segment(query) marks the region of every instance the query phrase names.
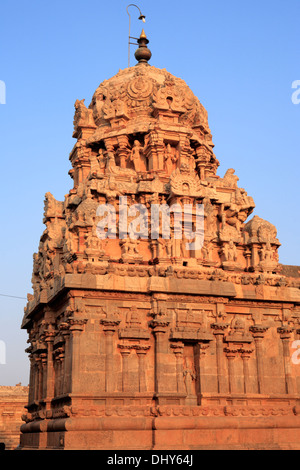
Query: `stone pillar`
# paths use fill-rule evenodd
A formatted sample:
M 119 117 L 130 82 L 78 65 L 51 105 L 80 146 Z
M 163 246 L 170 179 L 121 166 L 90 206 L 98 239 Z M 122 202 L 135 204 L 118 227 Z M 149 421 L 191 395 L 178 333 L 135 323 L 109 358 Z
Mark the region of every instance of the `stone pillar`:
M 164 170 L 164 154 L 165 150 L 162 132 L 158 130 L 154 130 L 149 135 L 149 143 L 145 152 L 148 157 L 149 161 L 148 171 L 155 170 L 153 171 L 160 170 Z
M 37 401 L 38 399 L 38 388 L 39 372 L 39 368 L 37 355 L 35 352 L 34 357 L 34 384 L 33 397 L 33 401 Z
M 202 146 L 198 146 L 196 149 L 196 166 L 198 173 L 199 176 L 201 180 L 205 180 L 205 171 L 206 169 L 211 156 L 206 147 Z
M 47 376 L 46 393 L 46 397 L 52 399 L 54 396 L 54 378 L 53 357 L 53 338 L 49 338 L 47 341 Z
M 29 355 L 30 365 L 30 372 L 29 385 L 29 389 L 28 404 L 31 404 L 34 400 L 35 382 L 35 360 L 33 354 L 31 354 Z
M 148 171 L 158 170 L 158 155 L 156 149 L 156 144 L 155 144 L 157 137 L 152 131 L 149 135 L 150 139 L 150 141 L 145 150 L 145 155 L 146 159 L 148 162 Z
M 224 330 L 228 327 L 228 324 L 222 323 L 215 323 L 210 326 L 214 329 L 214 334 L 216 337 L 216 353 L 217 371 L 218 393 L 228 393 L 228 383 L 225 378 L 225 374 L 226 368 L 224 359 L 224 344 L 223 339 L 225 332 Z
M 53 359 L 54 377 L 54 397 L 58 396 L 58 363 L 57 350 L 54 350 L 53 354 L 54 360 Z
M 257 374 L 258 394 L 264 394 L 265 392 L 264 376 L 263 357 L 262 340 L 263 342 L 264 334 L 268 328 L 261 325 L 253 325 L 248 330 L 252 332 L 255 344 L 256 355 L 257 369 Z
M 228 381 L 229 393 L 232 394 L 237 393 L 236 378 L 235 373 L 234 362 L 238 351 L 237 347 L 233 345 L 230 345 L 224 349 L 225 353 L 228 360 Z
M 115 392 L 115 380 L 113 364 L 113 337 L 115 333 L 116 329 L 120 322 L 120 320 L 115 318 L 107 318 L 100 321 L 100 322 L 104 327 L 103 329 L 105 337 L 105 352 L 106 356 L 105 361 L 105 392 Z
M 278 332 L 282 341 L 283 347 L 284 375 L 285 373 L 285 388 L 286 394 L 294 394 L 296 389 L 294 381 L 291 370 L 290 344 L 291 338 L 291 333 L 293 332 L 293 328 L 288 326 L 282 326 L 277 329 Z
M 84 326 L 87 321 L 86 319 L 81 319 L 71 318 L 69 319 L 71 338 L 71 347 L 72 365 L 71 369 L 72 373 L 71 384 L 71 392 L 75 393 L 80 391 L 80 353 L 81 355 L 80 346 L 80 337 L 84 328 Z
M 136 346 L 135 349 L 136 349 L 136 353 L 138 357 L 139 371 L 139 392 L 146 392 L 147 390 L 146 376 L 145 363 L 145 359 L 147 352 L 147 350 L 151 347 L 149 346 Z
M 58 368 L 58 379 L 57 394 L 58 396 L 62 395 L 63 391 L 63 375 L 64 369 L 63 371 L 64 361 L 64 351 L 63 347 L 60 347 L 57 352 L 58 354 L 57 360 Z
M 246 260 L 246 268 L 248 271 L 251 266 L 251 250 L 248 248 L 246 248 L 244 252 L 244 256 Z
M 60 327 L 61 333 L 64 339 L 65 346 L 64 349 L 64 363 L 63 380 L 63 384 L 62 393 L 65 394 L 70 392 L 71 388 L 70 381 L 71 363 L 72 357 L 70 347 L 70 334 L 69 327 L 68 323 L 64 323 L 60 325 Z
M 128 146 L 129 148 L 128 136 L 126 135 L 122 135 L 124 136 L 119 136 L 117 137 L 119 145 L 118 154 L 120 161 L 120 167 L 122 168 L 126 168 L 127 165 L 126 164 L 129 153 Z
M 199 371 L 198 388 L 200 396 L 199 397 L 199 405 L 201 401 L 201 394 L 205 392 L 205 377 L 206 373 L 205 364 L 205 360 L 206 350 L 208 349 L 209 345 L 210 344 L 204 343 L 199 343 L 198 347 L 199 347 L 198 353 L 199 357 Z
M 170 345 L 172 346 L 176 359 L 176 370 L 177 388 L 177 392 L 180 393 L 184 393 L 185 391 L 184 379 L 183 372 L 183 353 L 184 347 L 183 343 L 178 343 Z
M 157 318 L 151 322 L 155 338 L 155 388 L 156 394 L 166 390 L 166 386 L 164 374 L 165 363 L 167 354 L 167 351 L 165 345 L 165 335 L 168 326 L 170 322 L 166 320 Z
M 41 382 L 42 380 L 41 387 L 41 399 L 46 399 L 47 387 L 47 353 L 42 353 L 41 356 L 41 363 L 42 375 Z
M 171 220 L 173 224 L 173 255 L 172 257 L 177 259 L 178 264 L 182 264 L 182 261 L 181 246 L 183 242 L 183 234 L 182 232 L 183 228 L 183 224 L 176 222 L 181 220 L 181 209 L 179 208 L 180 204 L 177 197 L 174 201 L 174 207 L 171 214 Z M 178 210 L 177 208 L 178 205 Z
M 253 242 L 251 249 L 251 262 L 252 268 L 254 268 L 255 269 L 259 263 L 259 253 L 258 255 L 259 245 L 254 243 Z
M 114 390 L 114 384 L 113 363 L 113 341 L 114 331 L 110 330 L 106 330 L 104 334 L 105 334 L 105 342 L 106 346 L 105 348 L 106 352 L 105 369 L 105 391 L 108 392 L 113 392 Z
M 46 382 L 46 386 L 45 397 L 47 401 L 50 401 L 54 396 L 54 378 L 53 355 L 53 346 L 54 338 L 55 334 L 54 331 L 47 331 L 45 340 L 47 347 L 47 363 Z
M 119 149 L 119 153 L 118 151 L 120 162 L 120 167 L 122 168 L 126 168 L 126 163 L 128 155 L 128 150 L 126 149 Z
M 151 240 L 150 244 L 152 255 L 153 260 L 158 258 L 158 241 L 156 240 Z
M 37 368 L 37 379 L 36 396 L 36 400 L 39 401 L 42 397 L 42 362 L 41 357 L 39 354 L 36 360 Z
M 125 346 L 118 346 L 121 348 L 120 351 L 122 358 L 122 391 L 125 392 L 129 390 L 129 380 L 128 373 L 129 375 L 128 360 L 129 356 L 131 352 L 130 348 Z M 112 391 L 114 390 L 109 390 Z
M 155 387 L 157 392 L 160 392 L 164 387 L 162 386 L 164 382 L 163 361 L 164 355 L 164 350 L 163 345 L 164 341 L 165 331 L 164 329 L 156 329 L 154 333 L 155 337 L 156 367 L 156 382 Z
M 253 351 L 253 349 L 248 347 L 243 346 L 240 351 L 243 362 L 243 366 L 244 384 L 244 392 L 245 394 L 255 392 L 252 390 L 251 383 L 249 373 L 249 360 L 250 356 Z

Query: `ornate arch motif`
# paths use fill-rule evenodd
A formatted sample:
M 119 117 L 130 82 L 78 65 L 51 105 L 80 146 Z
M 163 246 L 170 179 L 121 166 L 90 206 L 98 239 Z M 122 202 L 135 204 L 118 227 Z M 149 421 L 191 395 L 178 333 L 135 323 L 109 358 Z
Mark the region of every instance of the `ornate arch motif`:
M 172 174 L 170 178 L 170 191 L 172 195 L 181 196 L 201 197 L 202 193 L 201 190 L 201 186 L 199 178 L 194 172 L 190 171 L 190 168 L 188 164 L 182 164 L 180 168 L 176 169 Z
M 142 75 L 137 75 L 134 79 L 129 82 L 127 86 L 127 94 L 129 98 L 129 103 L 132 107 L 141 105 L 140 103 L 148 99 L 153 91 L 153 84 L 152 80 Z

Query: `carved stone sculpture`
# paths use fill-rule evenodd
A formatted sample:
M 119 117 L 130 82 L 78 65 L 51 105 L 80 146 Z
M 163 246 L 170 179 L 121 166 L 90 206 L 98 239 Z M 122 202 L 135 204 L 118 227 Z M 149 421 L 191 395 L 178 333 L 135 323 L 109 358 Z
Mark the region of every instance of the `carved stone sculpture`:
M 300 269 L 279 264 L 277 230 L 272 224 L 256 216 L 247 221 L 255 207 L 253 199 L 242 189 L 233 169 L 228 170 L 222 179 L 217 173 L 219 163 L 215 156 L 206 111 L 184 81 L 147 63 L 151 55 L 146 46 L 148 41 L 143 31 L 136 66 L 123 70 L 99 85 L 87 109 L 82 99 L 75 104 L 74 131 L 75 144 L 70 154 L 72 186 L 62 203 L 49 193 L 45 194 L 44 229 L 33 262 L 32 286 L 21 327 L 27 331 L 30 368 L 28 401 L 21 430 L 20 449 L 31 449 L 170 450 L 219 449 L 300 449 L 300 369 L 292 355 L 300 333 Z

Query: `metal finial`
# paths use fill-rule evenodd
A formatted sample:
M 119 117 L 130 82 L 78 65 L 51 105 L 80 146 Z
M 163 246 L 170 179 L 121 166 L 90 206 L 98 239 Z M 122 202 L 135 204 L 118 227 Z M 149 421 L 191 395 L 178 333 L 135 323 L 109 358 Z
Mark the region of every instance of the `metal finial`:
M 133 4 L 129 4 L 126 9 L 129 17 L 129 28 L 128 47 L 128 67 L 130 67 L 130 44 L 132 44 L 136 45 L 136 43 L 133 43 L 129 40 L 134 39 L 138 41 L 138 38 L 132 37 L 131 36 L 131 17 L 129 13 L 128 8 L 132 6 L 138 9 L 140 14 L 139 18 L 137 18 L 145 23 L 145 15 L 142 14 L 140 9 L 137 5 Z
M 147 45 L 149 41 L 146 36 L 144 29 L 143 29 L 139 39 L 137 41 L 139 45 L 139 47 L 135 52 L 135 57 L 139 64 L 140 63 L 148 63 L 148 62 L 151 58 L 152 54 L 150 50 L 148 49 Z

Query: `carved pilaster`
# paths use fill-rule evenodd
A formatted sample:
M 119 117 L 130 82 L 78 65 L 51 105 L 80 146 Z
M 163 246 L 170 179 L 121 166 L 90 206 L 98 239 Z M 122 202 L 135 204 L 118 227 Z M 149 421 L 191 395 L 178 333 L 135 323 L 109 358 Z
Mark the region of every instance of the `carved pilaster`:
M 155 319 L 150 322 L 150 326 L 153 328 L 153 332 L 155 337 L 155 356 L 156 358 L 155 363 L 156 367 L 155 374 L 155 389 L 157 393 L 162 392 L 165 388 L 164 365 L 166 361 L 167 350 L 165 336 L 167 330 L 170 323 L 163 314 L 161 317 L 158 314 Z
M 206 352 L 209 347 L 209 343 L 205 343 L 201 342 L 198 345 L 198 364 L 199 368 L 198 375 L 198 387 L 199 405 L 201 402 L 201 394 L 203 394 L 206 390 L 206 382 L 205 384 L 206 376 L 206 371 L 205 360 Z
M 42 397 L 42 362 L 41 357 L 39 354 L 36 358 L 36 376 L 37 378 L 36 385 L 35 400 L 39 401 Z
M 117 154 L 119 159 L 120 168 L 126 168 L 127 164 L 127 160 L 129 155 L 129 144 L 128 137 L 127 135 L 117 136 L 119 147 Z
M 115 389 L 115 380 L 113 364 L 114 363 L 113 358 L 113 338 L 116 330 L 121 320 L 117 317 L 108 317 L 99 321 L 103 325 L 103 329 L 105 337 L 105 388 L 105 392 L 113 392 Z
M 210 326 L 214 330 L 213 332 L 216 337 L 216 351 L 217 373 L 218 389 L 218 393 L 228 393 L 228 383 L 225 378 L 225 373 L 224 373 L 226 369 L 225 364 L 223 351 L 224 345 L 223 341 L 225 332 L 229 324 L 219 322 L 221 323 L 215 323 Z
M 255 393 L 252 389 L 251 384 L 249 373 L 249 360 L 253 350 L 254 349 L 249 346 L 247 346 L 243 345 L 240 351 L 243 363 L 244 386 L 244 392 L 245 394 L 250 393 Z
M 258 393 L 263 394 L 265 393 L 264 374 L 263 352 L 263 348 L 262 344 L 265 332 L 268 330 L 268 327 L 261 325 L 254 325 L 249 327 L 249 331 L 252 332 L 253 338 L 254 338 L 256 354 L 257 370 Z
M 56 332 L 52 324 L 50 324 L 45 332 L 45 342 L 47 346 L 47 368 L 46 375 L 47 379 L 46 382 L 46 386 L 45 397 L 48 402 L 54 397 L 54 378 L 53 355 L 53 344 Z
M 64 354 L 64 350 L 63 346 L 56 348 L 54 353 L 55 359 L 55 390 L 54 392 L 56 397 L 61 395 L 62 394 L 63 384 L 63 370 Z
M 129 356 L 131 353 L 131 348 L 125 345 L 119 345 L 120 351 L 122 358 L 122 391 L 125 392 L 129 390 L 129 371 L 128 364 Z
M 35 360 L 33 355 L 31 354 L 29 355 L 30 367 L 30 373 L 29 384 L 29 388 L 28 405 L 30 405 L 34 400 L 34 393 L 35 387 L 34 383 L 35 377 L 34 369 L 35 365 Z M 29 349 L 31 350 L 32 348 L 28 348 L 26 351 L 29 352 Z
M 62 337 L 64 341 L 64 350 L 65 354 L 64 359 L 63 381 L 62 392 L 63 394 L 68 393 L 71 391 L 71 382 L 70 378 L 71 370 L 72 358 L 70 346 L 70 326 L 68 322 L 64 322 L 60 324 L 60 332 Z
M 195 152 L 196 150 L 196 166 L 198 174 L 201 180 L 205 180 L 206 172 L 204 171 L 208 168 L 207 167 L 210 160 L 211 154 L 207 148 L 207 147 L 201 145 L 201 146 L 196 147 Z
M 72 367 L 71 365 L 72 375 L 71 392 L 75 393 L 80 391 L 81 386 L 80 383 L 80 336 L 84 329 L 85 324 L 87 323 L 87 319 L 81 319 L 73 317 L 68 319 L 69 327 L 71 335 L 70 339 L 71 343 L 71 347 Z
M 146 374 L 145 359 L 148 350 L 149 350 L 150 346 L 135 346 L 137 357 L 138 355 L 139 367 L 139 391 L 142 392 L 146 392 L 147 390 Z
M 179 393 L 183 393 L 185 392 L 185 388 L 183 378 L 183 356 L 184 344 L 182 343 L 177 342 L 173 344 L 171 344 L 171 347 L 176 358 L 176 372 L 177 388 L 177 392 Z
M 292 374 L 291 366 L 290 349 L 290 343 L 292 335 L 294 328 L 287 325 L 277 328 L 277 331 L 280 335 L 281 341 L 282 339 L 283 349 L 284 372 L 285 376 L 285 390 L 287 394 L 294 394 L 296 389 L 296 388 Z
M 46 353 L 41 353 L 40 358 L 41 356 L 41 375 L 40 394 L 40 399 L 42 399 L 46 398 L 46 394 L 47 374 L 47 353 L 45 352 Z
M 236 377 L 234 365 L 235 359 L 239 350 L 238 346 L 234 345 L 235 344 L 231 344 L 225 348 L 224 349 L 228 362 L 228 379 L 229 393 L 233 394 L 238 392 L 237 387 L 236 381 Z

